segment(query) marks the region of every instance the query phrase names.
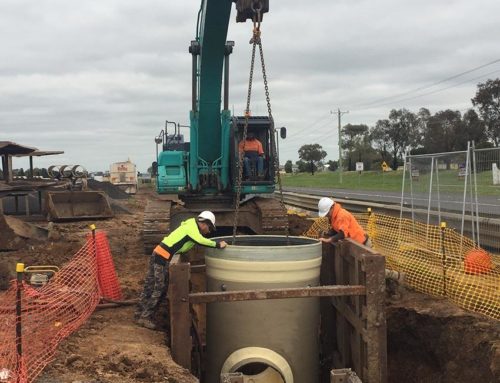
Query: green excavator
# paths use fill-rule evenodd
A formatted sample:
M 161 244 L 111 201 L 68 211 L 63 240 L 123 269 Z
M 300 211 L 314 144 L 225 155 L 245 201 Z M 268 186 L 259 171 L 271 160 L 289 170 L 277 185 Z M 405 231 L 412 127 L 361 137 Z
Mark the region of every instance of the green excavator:
M 153 165 L 153 173 L 156 179 L 157 199 L 149 202 L 145 210 L 144 227 L 143 233 L 145 252 L 149 253 L 162 237 L 183 220 L 205 210 L 212 210 L 217 218 L 217 235 L 226 235 L 230 232 L 265 234 L 284 234 L 288 229 L 288 220 L 282 200 L 273 198 L 276 182 L 279 178 L 279 163 L 276 150 L 277 133 L 271 111 L 260 33 L 260 26 L 264 15 L 269 9 L 269 0 L 202 0 L 196 27 L 196 38 L 190 42 L 189 51 L 192 57 L 192 102 L 190 114 L 190 142 L 184 142 L 179 123 L 166 122 L 165 127 L 155 139 L 157 146 L 157 158 Z M 232 116 L 229 107 L 229 59 L 234 47 L 234 42 L 226 40 L 232 3 L 236 3 L 236 22 L 245 22 L 249 20 L 253 23 L 251 64 L 246 111 L 244 116 Z M 268 112 L 268 116 L 250 116 L 250 104 L 255 58 L 257 49 L 260 55 Z M 243 159 L 237 144 L 251 135 L 260 141 L 264 153 L 260 164 L 249 158 L 244 172 Z M 281 138 L 286 138 L 286 128 L 280 128 Z

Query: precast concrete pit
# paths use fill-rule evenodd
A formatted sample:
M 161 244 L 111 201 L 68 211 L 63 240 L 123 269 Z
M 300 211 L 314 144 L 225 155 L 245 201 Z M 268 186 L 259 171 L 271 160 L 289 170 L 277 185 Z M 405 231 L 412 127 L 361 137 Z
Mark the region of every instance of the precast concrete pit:
M 320 308 L 319 298 L 290 298 L 265 300 L 211 303 L 207 305 L 207 339 L 206 383 L 219 383 L 222 373 L 243 373 L 244 382 L 289 383 L 317 383 L 319 379 L 319 330 Z M 223 250 L 207 249 L 205 254 L 207 283 L 207 292 L 279 288 L 305 288 L 319 285 L 322 247 L 319 241 L 302 237 L 267 236 L 237 236 L 235 243 Z M 220 237 L 230 244 L 233 237 Z

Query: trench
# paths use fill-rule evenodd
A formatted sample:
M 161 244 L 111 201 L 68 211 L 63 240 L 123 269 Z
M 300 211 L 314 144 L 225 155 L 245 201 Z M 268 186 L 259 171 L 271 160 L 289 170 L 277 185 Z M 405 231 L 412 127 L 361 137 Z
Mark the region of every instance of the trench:
M 387 311 L 388 369 L 389 383 L 453 383 L 463 383 L 478 382 L 489 383 L 500 382 L 500 323 L 482 316 L 471 314 L 456 308 L 450 303 L 440 299 L 436 305 L 428 304 L 424 309 L 404 306 L 394 307 L 389 306 Z M 425 297 L 425 301 L 431 302 L 433 298 Z

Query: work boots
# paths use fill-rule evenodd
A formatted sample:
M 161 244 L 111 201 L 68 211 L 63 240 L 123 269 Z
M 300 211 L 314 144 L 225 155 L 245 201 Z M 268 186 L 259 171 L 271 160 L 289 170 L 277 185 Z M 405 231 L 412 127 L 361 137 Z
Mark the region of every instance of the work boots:
M 156 330 L 157 328 L 156 324 L 150 319 L 141 317 L 141 318 L 135 320 L 135 323 L 138 325 L 151 330 Z

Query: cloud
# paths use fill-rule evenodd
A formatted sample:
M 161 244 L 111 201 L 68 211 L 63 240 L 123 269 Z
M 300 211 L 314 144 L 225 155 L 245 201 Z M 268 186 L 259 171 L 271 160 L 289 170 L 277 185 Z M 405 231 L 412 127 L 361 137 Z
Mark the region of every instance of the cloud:
M 197 1 L 173 1 L 147 0 L 139 3 L 131 0 L 86 1 L 48 0 L 35 2 L 26 0 L 2 0 L 0 9 L 0 138 L 49 150 L 65 150 L 64 156 L 35 159 L 42 167 L 63 161 L 83 165 L 92 170 L 106 170 L 110 163 L 130 158 L 144 172 L 154 158 L 154 138 L 168 120 L 188 124 L 191 102 L 191 58 L 188 52 L 188 44 L 194 37 L 199 5 Z M 328 153 L 328 159 L 337 159 L 337 119 L 329 111 L 348 110 L 341 123 L 362 123 L 373 126 L 378 119 L 386 118 L 391 109 L 403 107 L 416 111 L 423 106 L 434 112 L 448 108 L 463 110 L 469 107 L 478 82 L 490 77 L 498 77 L 499 63 L 421 92 L 411 91 L 500 58 L 498 44 L 500 3 L 495 0 L 464 1 L 428 0 L 419 1 L 317 0 L 311 3 L 295 0 L 273 1 L 262 25 L 262 36 L 273 111 L 277 126 L 288 127 L 289 138 L 280 141 L 281 160 L 298 159 L 297 150 L 302 144 L 320 142 Z M 237 42 L 231 58 L 230 105 L 237 115 L 244 111 L 249 74 L 251 23 L 235 24 L 233 11 L 227 37 Z M 259 65 L 257 61 L 251 109 L 256 114 L 265 114 L 267 110 Z

